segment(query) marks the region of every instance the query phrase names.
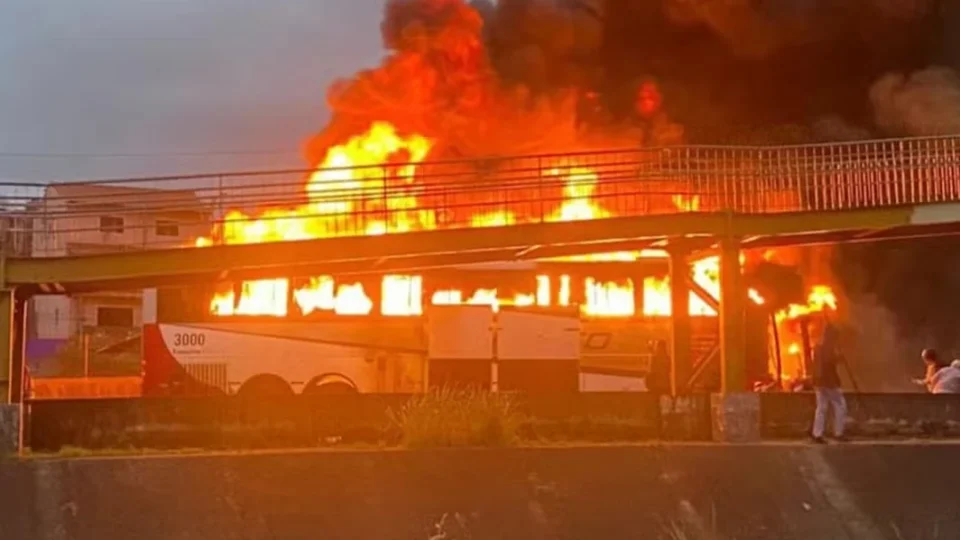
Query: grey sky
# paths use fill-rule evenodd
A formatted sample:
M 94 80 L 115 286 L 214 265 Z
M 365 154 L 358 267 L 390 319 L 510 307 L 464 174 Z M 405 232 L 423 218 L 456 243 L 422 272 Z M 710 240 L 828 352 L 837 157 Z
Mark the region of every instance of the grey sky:
M 382 0 L 3 0 L 0 11 L 0 179 L 32 181 L 133 176 L 302 165 L 298 151 L 304 138 L 321 127 L 325 117 L 325 91 L 331 80 L 375 63 L 381 54 L 379 28 Z M 287 151 L 287 154 L 179 156 L 52 157 L 48 154 L 189 154 L 240 151 Z

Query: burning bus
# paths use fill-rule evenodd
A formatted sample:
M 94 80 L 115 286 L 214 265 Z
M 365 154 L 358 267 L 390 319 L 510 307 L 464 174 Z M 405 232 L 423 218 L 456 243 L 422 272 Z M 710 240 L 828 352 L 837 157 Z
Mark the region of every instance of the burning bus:
M 666 254 L 660 251 L 628 251 L 532 262 L 524 266 L 447 268 L 414 275 L 292 276 L 147 293 L 144 320 L 145 393 L 218 393 L 413 392 L 446 383 L 473 383 L 492 388 L 538 391 L 581 390 L 640 390 L 650 369 L 653 343 L 669 340 L 671 307 Z M 697 211 L 720 207 L 715 194 L 692 192 L 683 178 L 639 178 L 632 162 L 578 163 L 574 156 L 520 158 L 498 168 L 482 162 L 425 162 L 433 142 L 416 134 L 402 135 L 388 122 L 374 122 L 367 131 L 326 149 L 325 157 L 307 177 L 297 204 L 249 209 L 229 208 L 207 237 L 196 239 L 197 247 L 423 231 L 447 227 L 497 227 L 530 222 L 574 222 L 630 213 Z M 706 257 L 692 263 L 694 286 L 688 309 L 692 317 L 691 366 L 680 367 L 692 376 L 682 386 L 707 390 L 718 387 L 716 300 L 719 296 L 718 257 Z M 768 330 L 776 326 L 760 293 L 750 289 L 749 376 L 754 381 L 769 373 Z M 489 186 L 520 185 L 505 202 Z M 457 185 L 431 191 L 424 188 L 445 178 L 461 178 Z
M 436 270 L 416 275 L 290 278 L 223 286 L 152 290 L 145 293 L 143 342 L 144 362 L 144 392 L 148 395 L 215 393 L 248 395 L 344 392 L 411 393 L 438 386 L 471 384 L 486 388 L 535 392 L 595 391 L 642 391 L 656 341 L 669 341 L 669 291 L 658 276 L 665 272 L 665 258 L 651 256 L 632 263 L 535 263 Z M 697 365 L 710 362 L 718 341 L 716 316 L 692 296 L 691 307 L 702 311 L 692 319 L 691 355 Z M 714 389 L 719 381 L 716 371 L 700 367 L 700 379 L 691 381 L 692 388 Z M 762 349 L 754 356 L 755 371 L 765 370 L 766 357 Z
M 434 269 L 413 275 L 299 276 L 146 291 L 143 296 L 143 393 L 147 395 L 196 394 L 256 394 L 336 392 L 418 392 L 437 385 L 467 383 L 491 388 L 533 391 L 615 391 L 644 390 L 655 342 L 670 342 L 671 298 L 665 251 L 626 251 L 495 266 Z M 684 179 L 636 178 L 619 164 L 575 163 L 570 156 L 533 158 L 536 164 L 513 164 L 522 175 L 518 197 L 486 203 L 491 186 L 510 181 L 509 167 L 486 171 L 481 163 L 424 163 L 430 143 L 417 135 L 401 136 L 387 123 L 376 123 L 366 132 L 327 150 L 327 157 L 307 178 L 300 197 L 266 207 L 232 208 L 229 200 L 209 236 L 196 239 L 197 247 L 397 233 L 452 227 L 499 227 L 531 222 L 570 222 L 608 217 L 624 213 L 706 211 L 719 206 L 708 192 L 673 189 Z M 692 318 L 691 365 L 682 367 L 681 390 L 713 390 L 719 386 L 717 325 L 719 258 L 707 256 L 691 262 L 692 290 L 688 310 Z M 835 307 L 835 299 L 790 306 L 763 298 L 769 291 L 749 290 L 748 379 L 765 379 L 771 358 L 793 348 L 797 340 L 768 334 L 802 312 Z M 451 189 L 424 190 L 422 185 L 450 176 L 468 179 Z M 431 204 L 431 196 L 442 196 L 442 204 Z

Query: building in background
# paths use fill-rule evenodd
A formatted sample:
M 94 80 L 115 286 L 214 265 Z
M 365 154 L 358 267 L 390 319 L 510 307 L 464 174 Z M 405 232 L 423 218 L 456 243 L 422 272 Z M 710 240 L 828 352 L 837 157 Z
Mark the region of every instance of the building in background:
M 149 249 L 185 247 L 192 244 L 197 237 L 209 233 L 210 213 L 194 191 L 140 188 L 86 183 L 49 185 L 39 200 L 31 203 L 29 234 L 18 245 L 29 244 L 25 252 L 34 257 L 57 257 Z M 28 325 L 30 338 L 42 340 L 67 340 L 95 329 L 134 330 L 141 324 L 141 291 L 123 291 L 72 295 L 47 295 L 35 297 L 32 301 Z
M 34 219 L 38 202 L 31 201 L 22 206 L 14 207 L 6 204 L 0 211 L 0 253 L 7 257 L 28 257 L 32 255 Z

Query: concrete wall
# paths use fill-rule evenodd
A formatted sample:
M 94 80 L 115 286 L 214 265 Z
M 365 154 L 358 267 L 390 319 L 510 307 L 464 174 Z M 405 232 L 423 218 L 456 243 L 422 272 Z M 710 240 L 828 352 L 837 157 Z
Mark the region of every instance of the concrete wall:
M 45 229 L 37 229 L 33 244 L 34 256 L 49 257 L 77 254 L 87 246 L 126 246 L 160 248 L 182 247 L 202 235 L 209 234 L 210 226 L 202 223 L 206 216 L 198 212 L 183 211 L 177 212 L 146 211 L 130 205 L 131 199 L 113 203 L 116 208 L 99 208 L 87 198 L 88 205 L 67 206 L 63 200 L 46 201 L 45 212 L 54 217 L 46 217 L 38 221 Z M 119 218 L 123 220 L 122 232 L 106 231 L 100 228 L 100 217 Z M 157 227 L 162 224 L 174 224 L 178 227 L 177 235 L 157 234 L 163 231 Z M 174 204 L 161 198 L 152 204 L 157 207 Z M 79 212 L 85 215 L 70 215 Z
M 956 445 L 856 445 L 826 448 L 800 445 L 682 446 L 665 446 L 417 452 L 333 452 L 162 458 L 8 462 L 0 464 L 0 538 L 86 540 L 137 538 L 141 540 L 260 539 L 308 540 L 325 539 L 427 540 L 447 514 L 447 539 L 640 539 L 679 538 L 671 532 L 679 528 L 689 539 L 791 540 L 959 538 L 960 526 L 955 494 L 960 478 Z
M 315 447 L 318 441 L 334 437 L 346 444 L 379 444 L 395 442 L 398 433 L 388 411 L 400 411 L 410 397 L 401 395 L 368 394 L 339 396 L 305 396 L 259 403 L 229 397 L 109 400 L 37 401 L 30 403 L 25 440 L 34 450 L 55 451 L 66 445 L 87 448 L 197 448 L 218 449 Z M 807 439 L 814 411 L 813 394 L 764 394 L 739 396 L 748 399 L 720 416 L 711 410 L 711 396 L 696 395 L 675 399 L 644 393 L 574 393 L 515 395 L 520 417 L 519 436 L 526 441 L 562 443 L 577 442 L 633 442 L 657 440 L 681 441 L 719 439 Z M 884 440 L 910 438 L 960 438 L 960 396 L 916 394 L 849 394 L 849 433 L 857 438 Z M 736 420 L 736 412 L 743 413 L 745 422 Z
M 402 395 L 370 394 L 362 395 L 300 396 L 287 400 L 249 401 L 228 397 L 174 399 L 136 399 L 37 401 L 30 403 L 26 434 L 27 444 L 35 451 L 57 451 L 66 446 L 97 449 L 122 448 L 177 449 L 242 449 L 315 448 L 319 441 L 333 438 L 344 444 L 396 444 L 401 434 L 389 414 L 402 410 L 410 397 Z M 521 416 L 518 435 L 524 440 L 540 442 L 635 442 L 668 438 L 672 440 L 710 440 L 710 403 L 707 395 L 673 401 L 642 393 L 628 394 L 569 394 L 516 396 L 515 404 Z
M 922 393 L 909 394 L 848 394 L 846 398 L 848 405 L 848 432 L 853 436 L 877 439 L 884 438 L 927 437 L 960 437 L 960 395 L 934 395 Z M 815 409 L 815 399 L 812 393 L 796 394 L 771 394 L 760 394 L 761 432 L 765 439 L 805 437 L 809 432 Z
M 31 299 L 31 311 L 28 320 L 28 325 L 35 330 L 31 334 L 40 339 L 53 339 L 64 340 L 70 337 L 75 333 L 76 321 L 76 316 L 74 312 L 74 306 L 69 297 L 64 295 L 49 295 L 47 296 L 38 296 Z

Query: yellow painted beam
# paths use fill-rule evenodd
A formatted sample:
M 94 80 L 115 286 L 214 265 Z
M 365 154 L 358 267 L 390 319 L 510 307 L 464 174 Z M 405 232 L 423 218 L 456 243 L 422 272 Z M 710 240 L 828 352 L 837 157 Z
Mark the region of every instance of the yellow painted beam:
M 5 288 L 0 290 L 0 403 L 20 403 L 22 399 L 25 353 L 26 306 L 24 301 L 17 298 L 15 289 Z
M 724 238 L 720 244 L 720 297 L 721 361 L 721 391 L 725 394 L 747 391 L 745 346 L 746 342 L 745 319 L 745 306 L 746 292 L 744 288 L 740 258 L 740 244 L 738 239 Z
M 6 281 L 10 285 L 96 283 L 105 285 L 115 281 L 159 277 L 227 276 L 232 272 L 256 271 L 281 275 L 296 273 L 298 268 L 309 267 L 315 270 L 322 266 L 428 255 L 448 255 L 503 250 L 500 260 L 511 260 L 517 257 L 509 249 L 521 250 L 536 246 L 553 247 L 584 245 L 584 251 L 601 250 L 610 242 L 661 238 L 665 234 L 708 235 L 729 225 L 729 217 L 721 214 L 683 214 L 609 219 L 577 222 L 520 225 L 507 227 L 417 232 L 373 237 L 353 237 L 277 243 L 143 251 L 60 258 L 12 259 L 7 261 Z
M 515 260 L 524 249 L 531 254 L 557 252 L 568 254 L 602 252 L 619 243 L 657 240 L 678 236 L 695 237 L 726 236 L 751 237 L 784 235 L 784 243 L 788 243 L 789 235 L 844 230 L 881 230 L 910 224 L 913 207 L 880 210 L 860 210 L 826 213 L 791 213 L 760 215 L 743 215 L 695 213 L 630 217 L 563 223 L 529 224 L 506 227 L 416 232 L 373 237 L 353 237 L 264 244 L 157 250 L 59 258 L 11 259 L 6 261 L 6 284 L 11 285 L 59 284 L 69 290 L 71 286 L 83 284 L 87 287 L 144 286 L 152 281 L 174 284 L 201 280 L 262 277 L 387 269 L 414 268 L 470 262 Z
M 905 206 L 880 209 L 870 209 L 827 212 L 805 212 L 770 214 L 737 215 L 732 219 L 729 233 L 734 236 L 741 237 L 790 235 L 818 233 L 831 233 L 848 230 L 878 230 L 910 225 L 914 207 Z
M 9 403 L 11 398 L 10 392 L 13 373 L 14 353 L 14 309 L 15 305 L 14 296 L 14 291 L 9 289 L 0 289 L 0 403 Z
M 689 248 L 681 242 L 672 242 L 668 250 L 669 256 L 671 314 L 670 350 L 671 362 L 671 393 L 675 396 L 688 393 L 690 377 L 693 371 L 691 349 L 691 339 L 692 335 L 690 311 L 690 290 L 687 284 L 687 277 L 691 275 L 691 268 L 688 260 Z

